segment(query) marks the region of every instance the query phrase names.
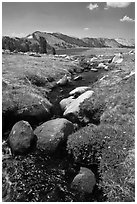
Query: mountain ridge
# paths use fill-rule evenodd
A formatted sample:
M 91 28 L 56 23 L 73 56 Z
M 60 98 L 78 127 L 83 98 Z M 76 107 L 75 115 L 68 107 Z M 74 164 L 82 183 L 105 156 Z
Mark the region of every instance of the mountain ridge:
M 55 53 L 55 50 L 63 49 L 76 48 L 89 48 L 94 47 L 100 48 L 104 47 L 113 48 L 135 48 L 135 43 L 133 39 L 129 40 L 127 40 L 123 38 L 115 38 L 117 39 L 109 38 L 92 38 L 90 37 L 80 38 L 69 36 L 65 34 L 55 32 L 51 33 L 38 31 L 36 31 L 24 37 L 21 38 L 17 37 L 13 37 L 3 36 L 2 39 L 2 49 L 8 49 L 14 51 L 14 50 L 26 52 L 29 51 L 36 52 L 51 53 Z M 45 48 L 44 48 L 42 44 L 44 44 Z
M 44 37 L 44 34 L 46 39 L 49 44 L 57 49 L 58 48 L 67 48 L 84 47 L 133 47 L 131 48 L 135 47 L 135 43 L 133 39 L 129 40 L 122 38 L 96 38 L 88 37 L 80 38 L 72 36 L 67 35 L 59 32 L 55 32 L 51 33 L 45 32 L 35 31 L 34 34 L 38 33 Z M 53 42 L 53 40 L 55 41 L 57 42 Z M 51 37 L 52 39 L 52 42 L 51 39 L 50 40 Z

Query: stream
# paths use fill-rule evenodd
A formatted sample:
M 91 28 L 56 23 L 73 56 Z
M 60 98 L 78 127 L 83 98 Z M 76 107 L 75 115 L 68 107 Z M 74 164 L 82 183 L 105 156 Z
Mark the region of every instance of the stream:
M 104 200 L 101 190 L 96 185 L 91 195 L 90 193 L 86 195 L 71 189 L 70 185 L 74 177 L 79 171 L 81 165 L 74 163 L 73 159 L 67 154 L 65 149 L 66 145 L 64 144 L 60 151 L 55 153 L 52 157 L 43 154 L 45 152 L 33 151 L 26 156 L 12 156 L 12 155 L 8 158 L 3 160 L 3 170 L 5 177 L 3 177 L 3 201 L 14 202 L 100 202 Z M 72 79 L 72 83 L 65 86 L 59 86 L 54 88 L 48 95 L 49 100 L 53 104 L 52 115 L 52 119 L 61 118 L 63 113 L 60 108 L 59 103 L 63 98 L 67 98 L 69 96 L 69 92 L 77 87 L 82 86 L 90 86 L 100 78 L 102 77 L 104 70 L 99 69 L 98 72 L 91 71 L 87 71 L 82 73 L 75 74 L 74 77 L 78 76 L 78 75 L 82 76 L 82 80 L 74 81 Z M 99 176 L 96 165 L 92 165 L 87 167 L 93 171 L 98 182 Z M 9 147 L 5 145 L 5 150 Z

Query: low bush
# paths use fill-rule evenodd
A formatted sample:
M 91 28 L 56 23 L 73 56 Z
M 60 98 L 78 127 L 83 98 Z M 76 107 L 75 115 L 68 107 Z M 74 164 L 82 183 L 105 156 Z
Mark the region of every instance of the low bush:
M 90 125 L 81 129 L 77 132 L 73 134 L 68 137 L 67 146 L 68 152 L 73 158 L 75 162 L 81 165 L 87 166 L 91 166 L 95 163 L 98 167 L 99 178 L 98 183 L 101 189 L 103 189 L 103 193 L 106 197 L 107 201 L 113 202 L 117 201 L 134 201 L 134 161 L 134 157 L 127 162 L 125 162 L 128 155 L 128 151 L 134 147 L 134 141 L 133 132 L 129 131 L 125 132 L 125 127 L 118 125 L 101 124 L 97 126 Z
M 43 76 L 28 72 L 28 74 L 27 72 L 25 77 L 28 81 L 29 79 L 29 82 L 33 85 L 37 85 L 35 86 L 41 87 L 45 86 L 47 82 L 47 78 L 46 78 Z
M 81 123 L 83 119 L 84 125 L 86 122 L 86 120 L 88 124 L 89 122 L 95 124 L 95 125 L 99 125 L 100 123 L 100 118 L 106 108 L 105 100 L 104 99 L 102 95 L 101 97 L 96 95 L 95 93 L 93 97 L 89 99 L 84 101 L 84 102 L 80 104 L 80 114 L 79 114 L 81 117 Z
M 81 164 L 82 165 L 88 166 L 93 164 L 97 164 L 101 155 L 101 150 L 103 147 L 105 143 L 104 136 L 100 130 L 100 126 L 96 126 L 91 124 L 90 125 L 80 129 L 80 130 L 76 132 L 68 137 L 67 146 L 68 153 L 72 156 L 75 162 Z
M 128 151 L 133 148 L 134 144 L 134 139 L 132 134 L 127 131 L 126 133 L 124 128 L 119 125 L 120 126 L 115 126 L 113 125 L 111 129 L 113 130 L 113 131 L 110 136 L 111 136 L 110 140 L 107 144 L 102 150 L 102 156 L 101 161 L 99 166 L 99 170 L 101 178 L 100 185 L 101 186 L 103 190 L 105 195 L 107 196 L 107 200 L 111 202 L 123 202 L 121 201 L 127 202 L 134 201 L 135 197 L 134 187 L 135 177 L 134 167 L 135 161 L 134 157 L 132 157 L 132 161 L 131 162 L 127 161 Z M 128 182 L 131 180 L 132 178 L 132 182 Z

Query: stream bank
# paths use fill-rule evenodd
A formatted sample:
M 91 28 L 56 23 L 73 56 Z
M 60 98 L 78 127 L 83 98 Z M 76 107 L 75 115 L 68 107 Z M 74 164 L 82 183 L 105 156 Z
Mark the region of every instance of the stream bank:
M 51 156 L 47 156 L 44 152 L 36 150 L 33 151 L 27 155 L 23 156 L 12 155 L 8 159 L 4 159 L 3 164 L 3 169 L 6 175 L 6 179 L 3 183 L 4 194 L 3 192 L 4 201 L 20 202 L 24 201 L 33 202 L 39 201 L 44 202 L 52 201 L 53 202 L 93 202 L 97 202 L 106 201 L 104 196 L 101 188 L 96 184 L 93 192 L 89 194 L 81 193 L 76 190 L 71 189 L 71 183 L 73 179 L 78 173 L 81 166 L 90 169 L 95 175 L 97 184 L 100 178 L 100 175 L 98 171 L 98 163 L 93 163 L 86 165 L 85 163 L 81 163 L 74 161 L 73 157 L 67 153 L 66 149 L 66 145 L 67 144 L 63 143 L 59 151 L 55 152 L 55 154 Z M 84 86 L 91 86 L 101 78 L 106 72 L 104 69 L 98 69 L 98 71 L 85 70 L 85 72 L 74 74 L 72 78 L 72 82 L 66 85 L 54 87 L 48 94 L 48 99 L 53 105 L 50 119 L 61 118 L 64 116 L 60 108 L 59 102 L 63 99 L 69 97 L 69 92 L 77 87 Z M 82 79 L 74 82 L 73 78 L 80 75 Z M 33 129 L 45 121 L 40 123 L 33 124 Z M 78 124 L 79 128 L 82 126 Z

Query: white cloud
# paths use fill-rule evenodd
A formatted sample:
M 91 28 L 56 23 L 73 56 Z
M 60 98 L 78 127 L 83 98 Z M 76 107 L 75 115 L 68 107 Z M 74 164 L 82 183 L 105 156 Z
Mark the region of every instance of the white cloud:
M 83 29 L 86 31 L 90 29 L 87 27 Z
M 23 33 L 17 33 L 13 32 L 9 35 L 12 37 L 24 37 L 26 35 Z
M 90 3 L 87 7 L 89 10 L 93 10 L 98 8 L 98 4 L 94 4 Z
M 122 22 L 126 21 L 129 22 L 134 22 L 135 20 L 127 16 L 125 16 L 121 19 L 119 20 Z
M 106 6 L 107 6 L 105 9 L 109 7 L 110 7 L 117 8 L 115 7 L 122 8 L 127 7 L 132 3 L 130 2 L 106 2 Z

